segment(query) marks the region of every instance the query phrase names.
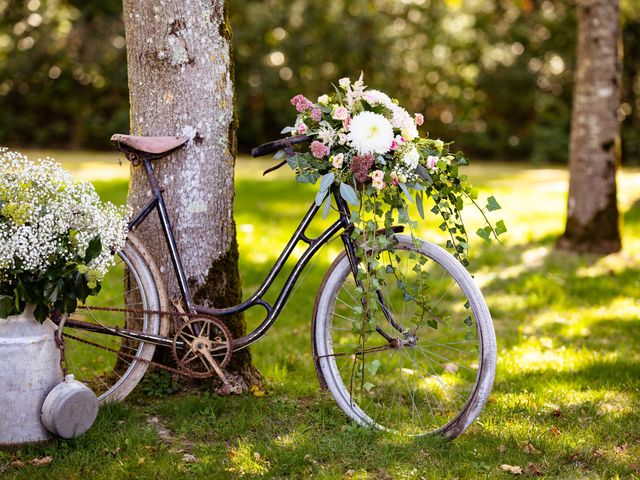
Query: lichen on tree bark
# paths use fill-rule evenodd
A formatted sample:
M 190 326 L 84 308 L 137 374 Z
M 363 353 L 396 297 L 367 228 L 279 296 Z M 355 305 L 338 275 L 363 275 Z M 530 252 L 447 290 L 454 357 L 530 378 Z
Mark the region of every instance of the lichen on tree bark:
M 131 133 L 138 135 L 183 135 L 191 138 L 186 147 L 154 163 L 158 178 L 162 186 L 178 247 L 192 291 L 203 304 L 219 307 L 238 303 L 242 297 L 238 265 L 238 254 L 233 217 L 235 146 L 234 92 L 232 63 L 231 32 L 224 0 L 186 0 L 179 2 L 159 2 L 148 0 L 124 0 L 124 18 L 126 35 L 131 113 Z M 177 283 L 157 218 L 149 218 L 137 231 L 164 274 L 167 290 L 172 298 L 180 296 Z M 147 177 L 143 169 L 131 167 L 128 201 L 136 210 L 148 201 L 150 193 Z M 257 378 L 248 351 L 243 351 L 232 364 L 235 369 L 246 373 L 249 380 Z M 246 325 L 242 316 L 224 319 L 235 336 L 243 334 Z

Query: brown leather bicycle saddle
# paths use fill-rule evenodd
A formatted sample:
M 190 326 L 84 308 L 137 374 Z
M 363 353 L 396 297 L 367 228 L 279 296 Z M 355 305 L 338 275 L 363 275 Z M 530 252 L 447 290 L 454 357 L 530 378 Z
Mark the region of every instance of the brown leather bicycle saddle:
M 120 134 L 113 134 L 110 140 L 117 145 L 120 150 L 132 150 L 139 153 L 157 156 L 166 154 L 185 144 L 189 139 L 188 137 L 178 136 L 136 136 Z

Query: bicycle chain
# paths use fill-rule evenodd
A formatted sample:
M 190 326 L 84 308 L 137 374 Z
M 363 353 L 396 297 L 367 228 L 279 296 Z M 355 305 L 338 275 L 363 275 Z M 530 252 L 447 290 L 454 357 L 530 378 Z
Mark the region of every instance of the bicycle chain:
M 159 368 L 184 377 L 197 378 L 196 376 L 192 375 L 187 371 L 181 369 L 177 369 L 161 363 L 146 359 L 101 345 L 72 335 L 63 333 L 63 336 L 70 338 L 82 343 L 114 353 L 117 355 L 145 363 L 151 366 Z M 105 311 L 142 314 L 151 314 L 165 316 L 174 316 L 212 319 L 220 321 L 217 317 L 211 315 L 182 312 L 173 312 L 157 310 L 151 310 L 127 308 L 107 307 L 103 307 L 91 306 L 90 309 L 97 311 Z M 64 344 L 58 346 L 61 351 L 61 357 L 64 358 Z

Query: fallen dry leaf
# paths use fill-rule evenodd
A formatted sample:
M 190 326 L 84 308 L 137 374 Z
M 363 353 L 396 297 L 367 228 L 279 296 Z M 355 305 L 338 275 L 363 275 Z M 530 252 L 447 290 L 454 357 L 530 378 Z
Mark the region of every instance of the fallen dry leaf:
M 538 466 L 533 463 L 529 463 L 525 469 L 525 473 L 532 476 L 541 476 L 544 474 L 543 473 Z
M 258 386 L 257 385 L 253 385 L 250 390 L 253 395 L 257 397 L 262 397 L 266 395 L 266 391 L 262 389 Z
M 557 437 L 561 436 L 561 432 L 557 426 L 553 425 L 547 430 L 553 435 Z
M 22 461 L 18 460 L 13 460 L 9 465 L 10 467 L 19 468 L 24 467 L 25 465 Z
M 45 457 L 35 458 L 29 461 L 30 465 L 40 466 L 49 464 L 53 459 L 50 455 Z
M 146 458 L 142 457 L 138 459 L 138 465 L 141 465 L 145 463 L 145 459 Z
M 259 461 L 261 458 L 261 454 L 258 452 L 254 452 L 253 455 L 255 459 L 255 460 Z
M 194 455 L 189 453 L 185 453 L 182 458 L 183 462 L 190 463 L 197 462 L 197 457 Z
M 514 466 L 506 464 L 502 464 L 500 468 L 504 471 L 505 471 L 514 475 L 520 475 L 524 472 L 523 471 L 522 467 L 518 466 Z
M 498 450 L 500 453 L 504 453 L 507 449 L 507 447 L 505 445 L 501 444 L 500 446 L 499 444 Z
M 537 455 L 541 454 L 542 452 L 534 447 L 532 443 L 530 442 L 524 446 L 523 451 L 528 454 Z
M 624 452 L 627 450 L 628 446 L 627 442 L 622 444 L 614 446 L 614 451 L 619 454 Z
M 558 417 L 562 417 L 563 415 L 562 411 L 559 409 L 554 409 L 552 413 L 553 416 Z

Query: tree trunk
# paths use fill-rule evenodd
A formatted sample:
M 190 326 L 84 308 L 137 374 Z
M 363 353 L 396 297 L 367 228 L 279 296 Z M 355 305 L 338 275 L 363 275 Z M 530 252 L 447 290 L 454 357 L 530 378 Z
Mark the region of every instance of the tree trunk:
M 558 248 L 581 252 L 604 254 L 619 251 L 621 247 L 616 187 L 616 173 L 619 156 L 619 136 L 620 128 L 618 117 L 621 69 L 620 19 L 618 0 L 578 0 L 578 31 L 577 66 L 573 104 L 570 144 L 570 181 L 566 229 L 558 243 Z
M 124 0 L 124 19 L 126 34 L 130 100 L 130 128 L 133 135 L 187 135 L 191 140 L 186 147 L 154 163 L 159 182 L 165 188 L 164 193 L 175 236 L 188 280 L 196 301 L 206 306 L 225 307 L 240 303 L 242 296 L 238 267 L 238 250 L 233 212 L 236 141 L 235 134 L 233 70 L 231 46 L 231 33 L 224 0 L 185 0 L 178 2 L 158 2 L 151 0 Z M 146 248 L 153 253 L 160 270 L 166 274 L 165 281 L 170 298 L 180 298 L 178 286 L 157 218 L 150 218 L 136 231 Z M 131 168 L 128 203 L 137 210 L 148 201 L 150 188 L 143 168 Z M 227 369 L 241 376 L 248 385 L 260 377 L 252 366 L 249 350 L 244 350 L 235 354 Z M 234 338 L 245 334 L 246 324 L 242 315 L 223 318 Z

